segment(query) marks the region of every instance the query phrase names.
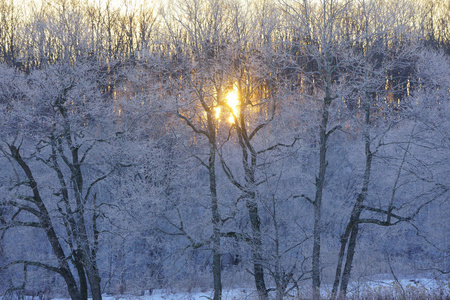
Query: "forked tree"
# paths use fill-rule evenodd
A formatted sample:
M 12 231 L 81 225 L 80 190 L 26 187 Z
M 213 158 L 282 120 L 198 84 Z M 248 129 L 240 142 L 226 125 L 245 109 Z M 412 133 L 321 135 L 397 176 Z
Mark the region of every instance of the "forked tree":
M 98 222 L 101 199 L 97 199 L 95 189 L 98 184 L 108 177 L 113 168 L 91 160 L 91 156 L 102 142 L 102 138 L 97 126 L 101 126 L 107 130 L 101 123 L 99 116 L 102 112 L 102 97 L 99 87 L 92 83 L 92 69 L 87 65 L 79 64 L 75 67 L 63 63 L 35 71 L 30 75 L 31 85 L 22 81 L 23 85 L 17 88 L 23 92 L 2 105 L 5 111 L 9 111 L 3 124 L 2 153 L 9 160 L 11 169 L 10 174 L 15 181 L 6 203 L 13 209 L 7 218 L 3 215 L 2 234 L 16 227 L 33 227 L 44 231 L 55 258 L 54 264 L 28 257 L 9 262 L 9 266 L 19 264 L 41 268 L 61 274 L 66 283 L 69 294 L 72 299 L 87 299 L 89 288 L 94 299 L 101 299 L 100 276 L 97 261 L 98 244 L 100 231 Z M 15 122 L 19 122 L 18 126 L 12 126 Z M 99 168 L 92 168 L 95 164 Z

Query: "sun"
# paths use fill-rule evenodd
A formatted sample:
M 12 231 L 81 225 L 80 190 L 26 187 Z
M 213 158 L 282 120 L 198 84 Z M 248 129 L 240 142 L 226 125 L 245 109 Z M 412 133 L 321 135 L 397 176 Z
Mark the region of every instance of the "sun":
M 233 124 L 235 123 L 235 118 L 239 115 L 239 111 L 238 107 L 240 102 L 239 99 L 239 95 L 238 88 L 236 84 L 234 84 L 233 89 L 233 90 L 228 93 L 225 98 L 228 106 L 231 110 L 231 113 L 229 118 L 228 121 Z

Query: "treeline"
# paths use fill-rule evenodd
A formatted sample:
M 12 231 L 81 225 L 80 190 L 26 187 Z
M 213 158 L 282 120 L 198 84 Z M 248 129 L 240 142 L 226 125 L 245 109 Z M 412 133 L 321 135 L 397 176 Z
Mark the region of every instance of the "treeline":
M 300 298 L 328 298 L 363 297 L 351 288 L 351 281 L 368 280 L 376 275 L 391 276 L 398 284 L 401 275 L 445 277 L 448 272 L 449 191 L 450 65 L 450 2 L 441 1 L 396 1 L 368 0 L 276 1 L 180 0 L 157 6 L 126 1 L 118 8 L 110 1 L 96 4 L 74 0 L 45 1 L 25 6 L 12 1 L 0 0 L 0 236 L 0 287 L 6 297 L 33 295 L 62 295 L 77 299 L 101 299 L 103 293 L 133 293 L 160 288 L 184 289 L 213 288 L 215 300 L 223 299 L 222 288 L 252 286 L 258 299 L 282 299 L 290 294 Z
M 0 5 L 0 61 L 25 71 L 61 61 L 75 61 L 81 58 L 88 58 L 100 61 L 120 60 L 141 55 L 172 55 L 177 47 L 169 37 L 170 33 L 167 22 L 170 15 L 180 11 L 180 5 L 172 3 L 164 5 L 145 1 L 124 1 L 119 3 L 108 0 L 97 2 L 64 0 L 35 2 L 16 2 L 8 0 L 1 0 Z M 350 47 L 363 50 L 365 42 L 354 38 L 365 32 L 367 26 L 379 26 L 384 32 L 380 34 L 379 43 L 390 49 L 409 42 L 421 41 L 424 45 L 443 50 L 448 54 L 450 50 L 449 13 L 450 7 L 446 1 L 408 1 L 378 1 L 377 11 L 368 11 L 370 4 L 353 1 L 346 3 L 345 10 L 334 25 L 343 28 L 341 39 L 347 39 Z M 305 4 L 299 3 L 262 1 L 248 4 L 230 3 L 226 4 L 217 11 L 221 26 L 229 27 L 231 21 L 229 14 L 236 10 L 249 21 L 253 18 L 265 17 L 261 10 L 275 5 L 271 23 L 264 24 L 264 19 L 259 20 L 259 25 L 269 31 L 258 38 L 259 42 L 273 40 L 280 47 L 288 47 L 300 39 L 312 39 L 308 42 L 314 42 L 314 36 L 303 36 L 293 30 L 286 10 L 296 7 L 300 9 Z M 369 13 L 374 13 L 381 23 L 386 20 L 387 24 L 365 24 L 363 15 Z M 210 5 L 213 10 L 214 4 L 199 3 L 186 5 L 185 9 L 195 9 Z M 321 9 L 322 3 L 318 2 L 309 4 L 313 10 Z M 220 42 L 225 46 L 236 37 L 230 37 Z M 183 42 L 188 43 L 186 34 Z M 389 14 L 395 11 L 395 17 Z

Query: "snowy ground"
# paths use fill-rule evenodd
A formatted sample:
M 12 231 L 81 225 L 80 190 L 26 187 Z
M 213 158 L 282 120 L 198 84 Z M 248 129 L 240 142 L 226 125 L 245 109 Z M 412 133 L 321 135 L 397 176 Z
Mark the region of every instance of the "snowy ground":
M 398 283 L 392 280 L 377 280 L 362 282 L 354 282 L 349 288 L 349 298 L 358 298 L 363 295 L 371 295 L 392 296 L 401 298 L 403 293 L 408 299 L 414 296 L 424 296 L 426 298 L 433 296 L 443 299 L 450 297 L 450 281 L 439 281 L 432 279 L 420 278 L 422 279 L 402 279 Z M 203 300 L 212 299 L 213 291 L 175 292 L 177 293 L 164 290 L 154 290 L 150 295 L 147 291 L 144 296 L 114 296 L 104 295 L 104 300 L 134 299 L 145 300 Z M 225 289 L 223 292 L 223 300 L 252 300 L 257 299 L 255 290 L 243 288 L 241 289 Z M 308 299 L 311 293 L 298 291 L 300 292 L 292 293 L 291 297 L 286 297 L 286 299 Z M 328 298 L 330 294 L 330 287 L 325 287 L 323 291 L 323 298 Z
M 406 299 L 421 297 L 423 299 L 427 299 L 434 296 L 435 298 L 446 299 L 450 297 L 450 281 L 437 280 L 433 279 L 422 278 L 418 279 L 402 279 L 397 282 L 393 280 L 377 280 L 362 282 L 354 282 L 349 286 L 348 295 L 357 298 L 362 295 L 368 296 L 369 295 L 378 295 L 380 296 L 401 298 L 406 297 Z
M 137 297 L 138 296 L 128 296 L 116 297 L 112 296 L 104 295 L 103 300 L 114 300 L 125 299 L 130 300 L 134 299 L 145 300 L 203 300 L 212 299 L 213 291 L 207 291 L 203 292 L 199 291 L 195 292 L 173 292 L 162 290 L 154 290 L 150 295 L 147 291 L 146 295 Z M 223 291 L 223 300 L 244 300 L 246 299 L 251 300 L 256 299 L 256 295 L 255 291 L 246 289 L 227 289 Z
M 208 291 L 200 292 L 202 291 L 190 292 L 176 292 L 164 290 L 154 290 L 151 294 L 147 291 L 144 296 L 122 295 L 110 295 L 104 294 L 102 298 L 105 300 L 205 300 L 212 299 L 213 291 Z M 256 299 L 255 291 L 244 289 L 228 289 L 223 291 L 223 300 L 251 300 Z M 63 298 L 52 299 L 55 300 L 68 300 Z
M 450 281 L 446 280 L 439 281 L 434 279 L 420 278 L 422 279 L 403 279 L 398 282 L 391 280 L 380 280 L 380 279 L 362 282 L 354 282 L 349 286 L 348 295 L 350 299 L 357 299 L 362 296 L 377 298 L 390 298 L 394 297 L 398 299 L 404 298 L 408 299 L 421 297 L 423 299 L 450 299 Z M 127 295 L 103 295 L 103 300 L 205 300 L 212 299 L 213 291 L 204 291 L 178 292 L 166 290 L 153 290 L 152 292 L 146 291 L 143 296 Z M 256 290 L 247 288 L 240 288 L 238 289 L 223 289 L 223 300 L 257 300 Z M 293 291 L 290 296 L 284 298 L 287 300 L 300 299 L 310 299 L 311 295 L 308 285 L 304 289 Z M 331 286 L 324 286 L 322 293 L 324 299 L 330 298 Z M 28 300 L 36 300 L 36 297 L 24 297 Z M 62 298 L 56 298 L 52 300 L 69 300 Z M 274 298 L 274 293 L 272 292 L 270 297 Z M 0 300 L 4 297 L 0 296 Z

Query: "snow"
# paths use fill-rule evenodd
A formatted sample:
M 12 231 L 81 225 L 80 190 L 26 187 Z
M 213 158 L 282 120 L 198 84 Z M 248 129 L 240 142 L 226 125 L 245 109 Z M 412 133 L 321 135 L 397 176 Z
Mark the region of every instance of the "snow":
M 362 296 L 377 298 L 383 297 L 388 298 L 402 298 L 403 293 L 406 298 L 422 296 L 426 299 L 431 297 L 445 299 L 450 297 L 450 281 L 446 280 L 426 279 L 428 278 L 411 279 L 400 279 L 398 283 L 392 279 L 386 280 L 371 280 L 363 282 L 353 282 L 349 285 L 348 294 L 348 298 L 358 298 Z M 212 299 L 213 295 L 213 290 L 194 290 L 189 292 L 185 291 L 184 292 L 171 290 L 156 289 L 152 291 L 146 290 L 143 296 L 129 295 L 115 295 L 103 294 L 103 300 L 205 300 Z M 257 300 L 257 295 L 255 289 L 243 288 L 238 288 L 234 289 L 223 289 L 223 300 Z M 297 294 L 293 291 L 291 298 L 287 297 L 286 299 L 308 298 L 311 286 L 305 285 L 303 289 Z M 324 299 L 330 298 L 331 290 L 331 286 L 324 284 L 321 294 Z M 69 300 L 66 298 L 53 298 L 53 300 Z M 24 297 L 28 300 L 33 300 L 33 297 Z M 274 292 L 269 295 L 274 298 Z M 0 300 L 4 298 L 0 296 Z
M 119 300 L 123 299 L 132 300 L 134 299 L 139 300 L 205 300 L 212 299 L 213 295 L 213 291 L 205 291 L 183 292 L 173 292 L 165 290 L 153 290 L 152 292 L 146 291 L 143 296 L 133 296 L 125 295 L 119 296 L 103 295 L 103 300 Z M 242 300 L 246 299 L 251 300 L 256 299 L 256 295 L 253 290 L 241 289 L 227 289 L 223 291 L 223 300 Z
M 446 281 L 424 278 L 420 278 L 416 279 L 401 279 L 397 282 L 393 280 L 377 280 L 360 283 L 355 282 L 350 285 L 348 296 L 358 297 L 360 295 L 372 295 L 376 294 L 379 295 L 401 297 L 402 294 L 405 294 L 406 298 L 410 298 L 407 296 L 419 296 L 421 295 L 425 298 L 432 296 L 437 296 L 441 298 L 450 297 L 450 281 Z
M 147 290 L 145 291 L 143 296 L 129 295 L 113 295 L 103 294 L 102 297 L 103 300 L 207 300 L 213 298 L 213 290 L 203 291 L 180 292 L 158 289 L 156 289 L 151 292 Z M 224 289 L 222 300 L 257 300 L 256 291 L 249 289 L 241 288 L 243 289 Z M 52 300 L 69 300 L 64 298 L 55 298 Z

